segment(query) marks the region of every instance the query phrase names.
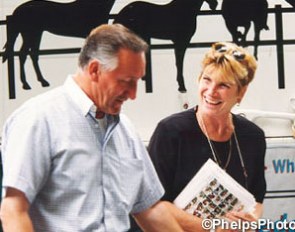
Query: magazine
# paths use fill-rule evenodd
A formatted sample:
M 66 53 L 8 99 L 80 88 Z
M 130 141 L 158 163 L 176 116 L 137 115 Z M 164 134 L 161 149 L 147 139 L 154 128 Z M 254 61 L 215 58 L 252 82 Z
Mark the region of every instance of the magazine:
M 254 211 L 256 203 L 254 196 L 238 183 L 211 159 L 208 159 L 207 161 L 187 185 L 174 201 L 174 204 L 178 207 L 189 213 L 197 216 L 201 218 L 221 218 L 229 211 L 234 210 L 246 212 L 250 213 Z

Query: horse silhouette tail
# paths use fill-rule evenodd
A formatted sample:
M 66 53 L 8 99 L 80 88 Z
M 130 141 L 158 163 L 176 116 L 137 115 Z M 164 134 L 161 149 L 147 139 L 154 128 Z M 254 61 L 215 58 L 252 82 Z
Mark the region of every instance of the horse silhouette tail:
M 9 54 L 12 54 L 14 51 L 14 46 L 17 36 L 18 38 L 19 30 L 18 31 L 16 27 L 15 28 L 16 24 L 14 22 L 13 18 L 9 18 L 11 19 L 7 20 L 7 40 L 3 48 L 4 50 L 5 48 L 2 59 L 2 63 L 4 63 L 8 58 Z
M 262 24 L 262 29 L 267 30 L 269 30 L 269 28 L 267 24 L 268 14 L 268 2 L 265 0 L 264 0 L 262 4 L 263 5 L 262 8 L 263 8 L 261 16 L 263 20 L 261 26 Z
M 7 41 L 3 47 L 3 49 L 5 49 L 2 59 L 2 63 L 4 63 L 7 59 Z
M 265 29 L 263 30 L 269 30 L 269 28 L 267 24 L 266 19 L 264 21 L 259 23 L 258 21 L 258 28 L 261 30 Z
M 263 28 L 265 30 L 269 30 L 269 28 L 267 24 L 265 24 Z

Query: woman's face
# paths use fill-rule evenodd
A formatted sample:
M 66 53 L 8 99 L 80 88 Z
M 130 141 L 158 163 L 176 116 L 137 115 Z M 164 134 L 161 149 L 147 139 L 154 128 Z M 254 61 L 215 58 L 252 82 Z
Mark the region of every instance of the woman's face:
M 238 102 L 240 102 L 246 90 L 246 87 L 243 87 L 239 93 L 237 84 L 232 82 L 226 81 L 226 78 L 223 77 L 221 70 L 212 66 L 207 66 L 204 70 L 200 78 L 199 83 L 199 88 L 198 92 L 199 96 L 199 106 L 203 113 L 214 116 L 227 115 L 231 110 L 234 105 Z

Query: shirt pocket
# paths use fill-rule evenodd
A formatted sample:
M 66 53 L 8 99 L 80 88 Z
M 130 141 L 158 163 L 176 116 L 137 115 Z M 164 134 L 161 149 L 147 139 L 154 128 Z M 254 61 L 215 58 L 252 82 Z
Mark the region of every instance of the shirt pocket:
M 139 201 L 140 197 L 140 192 L 141 186 L 143 183 L 143 176 L 144 168 L 143 161 L 138 159 L 126 159 L 122 160 L 121 159 L 120 165 L 119 172 L 120 170 L 120 175 L 122 199 L 122 203 L 125 209 L 126 209 L 130 212 L 135 204 Z

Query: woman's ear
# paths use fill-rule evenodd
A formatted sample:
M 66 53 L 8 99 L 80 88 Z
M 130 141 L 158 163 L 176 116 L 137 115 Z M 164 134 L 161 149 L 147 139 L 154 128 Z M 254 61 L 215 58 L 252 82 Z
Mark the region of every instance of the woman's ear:
M 88 72 L 90 76 L 92 81 L 98 81 L 98 80 L 100 73 L 100 64 L 98 60 L 91 60 L 88 65 Z
M 248 86 L 248 85 L 241 87 L 240 91 L 239 91 L 237 99 L 237 103 L 240 103 L 242 100 L 247 90 Z

